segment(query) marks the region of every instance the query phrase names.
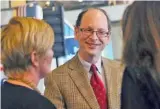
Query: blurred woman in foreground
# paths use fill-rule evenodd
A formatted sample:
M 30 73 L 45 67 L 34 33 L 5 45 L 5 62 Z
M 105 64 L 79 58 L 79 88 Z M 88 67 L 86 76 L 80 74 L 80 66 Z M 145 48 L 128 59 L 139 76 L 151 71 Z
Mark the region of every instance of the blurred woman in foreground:
M 51 63 L 53 55 L 52 47 L 54 41 L 54 37 L 52 29 L 48 24 L 43 21 L 31 18 L 20 17 L 16 17 L 11 19 L 8 25 L 2 30 L 1 39 L 1 53 L 2 51 L 1 58 L 4 69 L 5 74 L 8 78 L 8 80 L 2 84 L 1 89 L 1 103 L 2 109 L 55 109 L 54 105 L 47 99 L 41 95 L 36 87 L 40 79 L 46 76 L 48 72 L 50 72 Z
M 122 94 L 121 99 L 122 105 L 121 109 L 160 109 L 160 2 L 158 1 L 136 1 L 127 8 L 123 17 L 122 25 L 123 25 L 124 50 L 123 56 L 124 62 L 126 65 L 126 69 L 124 73 L 123 81 L 122 86 Z

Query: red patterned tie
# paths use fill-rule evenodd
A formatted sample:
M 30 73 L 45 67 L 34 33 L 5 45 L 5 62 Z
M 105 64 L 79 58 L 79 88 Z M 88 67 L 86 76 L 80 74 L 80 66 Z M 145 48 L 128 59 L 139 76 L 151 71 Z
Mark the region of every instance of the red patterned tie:
M 100 109 L 107 109 L 107 101 L 106 90 L 103 83 L 102 82 L 102 81 L 99 77 L 97 73 L 97 68 L 93 63 L 91 66 L 91 70 L 93 73 L 91 77 L 91 80 L 90 80 L 92 88 L 93 88 L 94 92 L 95 95 L 100 106 Z

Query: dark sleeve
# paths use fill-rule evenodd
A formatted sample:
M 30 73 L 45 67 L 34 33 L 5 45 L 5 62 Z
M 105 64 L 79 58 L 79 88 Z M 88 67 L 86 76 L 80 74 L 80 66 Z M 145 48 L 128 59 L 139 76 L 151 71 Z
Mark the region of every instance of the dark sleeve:
M 145 104 L 144 102 L 144 98 L 140 90 L 140 88 L 136 80 L 136 73 L 132 70 L 126 68 L 126 70 L 124 72 L 123 80 L 122 84 L 122 88 L 121 103 L 121 109 L 148 109 Z
M 34 92 L 27 95 L 30 96 L 26 101 L 25 99 L 26 103 L 25 101 L 26 105 L 27 106 L 23 109 L 55 109 L 57 108 L 53 105 L 55 104 L 53 104 L 46 98 L 42 95 L 38 94 L 40 93 Z M 19 108 L 22 109 L 24 108 Z

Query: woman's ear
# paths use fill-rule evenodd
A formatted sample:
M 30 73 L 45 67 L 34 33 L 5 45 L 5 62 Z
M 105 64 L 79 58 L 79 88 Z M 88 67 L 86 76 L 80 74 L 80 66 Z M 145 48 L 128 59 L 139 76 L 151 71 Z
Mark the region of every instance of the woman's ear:
M 31 61 L 33 66 L 38 67 L 39 65 L 39 56 L 36 51 L 32 51 L 34 52 L 31 52 Z

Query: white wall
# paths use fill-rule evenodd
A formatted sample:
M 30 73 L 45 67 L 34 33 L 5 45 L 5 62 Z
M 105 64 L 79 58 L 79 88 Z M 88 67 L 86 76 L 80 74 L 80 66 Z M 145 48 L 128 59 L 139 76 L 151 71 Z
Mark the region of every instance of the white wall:
M 121 26 L 120 22 L 116 22 L 118 23 L 112 23 L 112 31 L 111 35 L 112 41 L 113 51 L 113 55 L 114 59 L 121 59 L 122 55 L 122 47 L 123 49 L 122 36 Z
M 8 8 L 9 8 L 9 0 L 0 0 L 1 5 L 1 9 Z

